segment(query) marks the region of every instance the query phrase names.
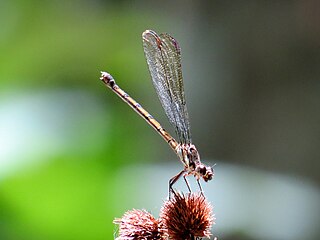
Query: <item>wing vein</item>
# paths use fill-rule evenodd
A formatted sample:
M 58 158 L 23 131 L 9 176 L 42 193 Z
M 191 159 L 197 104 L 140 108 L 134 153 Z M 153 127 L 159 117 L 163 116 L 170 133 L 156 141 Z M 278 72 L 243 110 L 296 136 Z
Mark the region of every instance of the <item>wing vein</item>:
M 184 92 L 182 75 L 181 64 L 181 57 L 180 48 L 176 40 L 168 34 L 164 34 L 157 35 L 154 31 L 148 30 L 142 34 L 144 50 L 152 80 L 152 82 L 155 88 L 160 101 L 170 122 L 174 127 L 179 139 L 183 143 L 190 143 L 191 141 L 190 127 Z

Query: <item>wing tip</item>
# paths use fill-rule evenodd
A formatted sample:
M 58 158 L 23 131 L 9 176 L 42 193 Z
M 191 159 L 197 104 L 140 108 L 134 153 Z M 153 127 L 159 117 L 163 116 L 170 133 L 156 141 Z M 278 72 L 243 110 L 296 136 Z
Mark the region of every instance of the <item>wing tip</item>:
M 155 42 L 158 48 L 161 49 L 162 45 L 162 43 L 161 39 L 157 33 L 155 31 L 151 30 L 147 30 L 142 33 L 142 35 L 143 41 L 146 42 L 150 43 L 151 42 Z
M 152 37 L 156 39 L 160 38 L 159 37 L 159 36 L 155 31 L 151 30 L 145 30 L 142 34 L 142 38 L 145 39 Z
M 146 30 L 142 33 L 142 37 L 145 41 L 148 37 L 149 36 L 154 36 L 158 35 L 154 32 L 156 31 L 150 30 Z
M 171 42 L 176 50 L 177 50 L 180 54 L 181 50 L 180 46 L 178 42 L 174 37 L 167 33 L 163 33 L 159 35 L 161 36 L 159 37 L 165 38 L 169 40 L 169 42 Z

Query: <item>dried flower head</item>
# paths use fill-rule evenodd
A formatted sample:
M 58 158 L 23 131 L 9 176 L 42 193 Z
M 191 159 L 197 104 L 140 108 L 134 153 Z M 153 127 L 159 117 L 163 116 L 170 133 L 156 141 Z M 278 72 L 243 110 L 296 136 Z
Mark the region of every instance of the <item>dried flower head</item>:
M 166 235 L 168 235 L 170 239 L 180 240 L 193 239 L 197 237 L 211 237 L 210 229 L 215 220 L 213 216 L 212 206 L 205 198 L 201 193 L 192 193 L 185 195 L 177 193 L 174 193 L 174 197 L 164 203 L 160 213 L 160 220 L 163 227 Z
M 119 224 L 119 235 L 116 240 L 152 240 L 163 239 L 163 232 L 159 225 L 158 220 L 153 217 L 150 213 L 144 210 L 138 210 L 134 209 L 126 212 L 121 219 L 116 219 L 113 221 L 115 224 Z

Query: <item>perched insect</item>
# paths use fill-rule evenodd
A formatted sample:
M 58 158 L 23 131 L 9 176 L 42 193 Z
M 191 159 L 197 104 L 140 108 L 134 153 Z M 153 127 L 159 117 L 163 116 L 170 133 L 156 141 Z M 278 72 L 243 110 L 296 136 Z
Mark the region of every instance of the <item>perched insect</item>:
M 205 165 L 201 163 L 199 154 L 194 144 L 192 144 L 191 137 L 189 120 L 184 93 L 181 65 L 181 51 L 177 41 L 173 37 L 166 33 L 158 34 L 151 30 L 147 30 L 142 34 L 143 42 L 144 52 L 155 89 L 162 105 L 170 122 L 174 127 L 179 140 L 178 142 L 139 104 L 119 87 L 111 75 L 106 72 L 102 72 L 101 79 L 105 84 L 142 117 L 157 131 L 170 146 L 177 155 L 184 166 L 183 170 L 169 180 L 169 197 L 173 185 L 182 175 L 190 192 L 191 192 L 190 186 L 185 176 L 191 175 L 195 176 L 201 191 L 200 178 L 207 182 L 213 178 L 213 168 Z

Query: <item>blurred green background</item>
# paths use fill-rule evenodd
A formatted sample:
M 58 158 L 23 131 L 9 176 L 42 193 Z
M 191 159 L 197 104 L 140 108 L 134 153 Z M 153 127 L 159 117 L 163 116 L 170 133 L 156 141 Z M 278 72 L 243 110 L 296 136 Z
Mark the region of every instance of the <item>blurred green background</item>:
M 212 183 L 205 184 L 206 193 L 214 206 L 217 220 L 212 233 L 222 239 L 319 239 L 320 203 L 319 182 L 320 136 L 320 6 L 317 0 L 295 1 L 86 1 L 14 1 L 0 1 L 0 240 L 70 239 L 85 240 L 113 239 L 115 228 L 111 221 L 131 208 L 145 208 L 157 215 L 162 202 L 167 196 L 167 180 L 183 167 L 166 144 L 154 131 L 114 94 L 103 86 L 99 79 L 101 70 L 110 72 L 123 88 L 158 119 L 166 129 L 173 133 L 153 89 L 142 49 L 141 33 L 147 29 L 171 33 L 181 45 L 185 89 L 192 129 L 193 140 L 201 154 L 203 161 L 212 165 L 216 163 L 216 176 Z

